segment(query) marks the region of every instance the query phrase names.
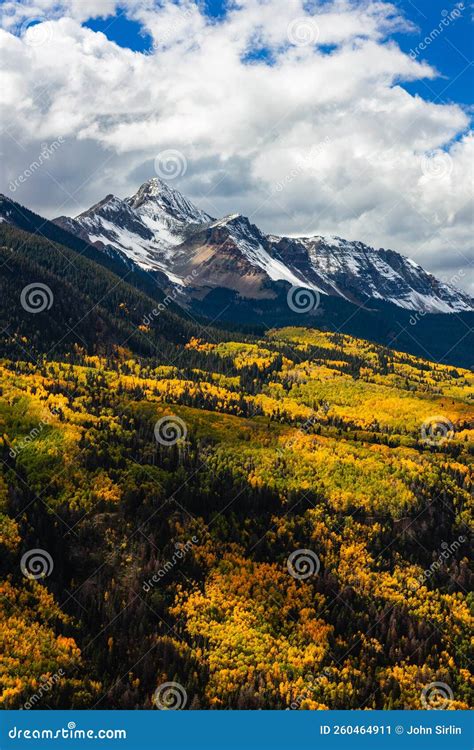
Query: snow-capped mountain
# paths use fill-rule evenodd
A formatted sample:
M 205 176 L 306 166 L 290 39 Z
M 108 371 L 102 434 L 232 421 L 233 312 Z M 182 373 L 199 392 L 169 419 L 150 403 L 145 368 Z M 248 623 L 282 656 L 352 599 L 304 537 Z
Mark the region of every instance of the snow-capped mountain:
M 442 312 L 447 313 L 473 310 L 474 302 L 467 294 L 437 279 L 412 260 L 392 250 L 372 248 L 361 242 L 328 236 L 293 239 L 270 237 L 277 256 L 291 268 L 297 270 L 309 280 L 320 285 L 321 291 L 343 297 L 352 302 L 360 302 L 366 299 L 379 299 L 407 309 L 428 312 Z
M 199 209 L 178 192 L 156 177 L 143 184 L 135 195 L 123 200 L 111 194 L 73 219 L 69 217 L 62 216 L 54 220 L 56 224 L 105 251 L 116 250 L 147 270 L 165 271 L 172 282 L 178 284 L 182 281 L 171 273 L 173 249 L 184 241 L 189 229 L 194 226 L 210 222 L 213 218 Z
M 157 221 L 159 225 L 163 224 L 172 232 L 177 231 L 180 227 L 190 224 L 201 224 L 211 221 L 212 217 L 198 208 L 189 200 L 176 190 L 163 181 L 157 178 L 152 178 L 143 184 L 134 196 L 125 200 L 143 219 L 151 228 L 155 228 L 153 222 Z
M 371 248 L 360 242 L 321 236 L 294 238 L 265 235 L 245 217 L 235 214 L 216 220 L 200 209 L 176 190 L 156 177 L 142 184 L 136 194 L 123 200 L 110 195 L 75 218 L 61 217 L 55 220 L 56 224 L 88 241 L 105 252 L 117 251 L 147 270 L 164 272 L 172 285 L 178 287 L 187 295 L 201 299 L 212 289 L 228 289 L 237 292 L 242 298 L 269 299 L 275 296 L 274 282 L 286 282 L 292 286 L 304 287 L 354 303 L 365 305 L 379 301 L 388 302 L 403 308 L 420 312 L 441 312 L 448 313 L 474 310 L 474 300 L 460 290 L 438 280 L 413 261 L 391 250 Z

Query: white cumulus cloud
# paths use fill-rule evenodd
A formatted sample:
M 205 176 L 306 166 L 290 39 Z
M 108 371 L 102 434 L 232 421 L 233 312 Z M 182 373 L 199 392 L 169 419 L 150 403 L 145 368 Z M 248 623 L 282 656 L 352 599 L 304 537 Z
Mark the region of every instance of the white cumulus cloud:
M 74 215 L 111 192 L 127 196 L 154 173 L 155 156 L 165 149 L 181 151 L 188 169 L 174 184 L 214 216 L 240 211 L 267 232 L 291 234 L 333 234 L 399 250 L 439 275 L 469 289 L 472 224 L 471 203 L 473 142 L 467 113 L 458 105 L 434 103 L 408 93 L 400 83 L 436 76 L 438 72 L 420 59 L 413 60 L 389 38 L 394 31 L 416 32 L 390 2 L 245 0 L 230 3 L 227 14 L 218 20 L 206 17 L 196 3 L 146 0 L 26 0 L 22 3 L 11 0 L 3 3 L 0 36 L 2 71 L 0 83 L 3 167 L 1 190 L 16 200 L 49 217 L 66 212 Z M 125 49 L 81 24 L 90 17 L 113 14 L 118 8 L 140 24 L 154 42 L 146 54 Z M 61 138 L 61 143 L 29 178 L 19 183 L 18 179 L 45 147 Z

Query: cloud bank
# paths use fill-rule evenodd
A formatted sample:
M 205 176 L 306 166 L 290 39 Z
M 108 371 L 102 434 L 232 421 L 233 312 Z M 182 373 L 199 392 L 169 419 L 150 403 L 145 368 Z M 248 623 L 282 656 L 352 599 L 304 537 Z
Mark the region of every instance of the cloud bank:
M 60 1 L 4 2 L 0 38 L 3 73 L 0 81 L 3 169 L 1 191 L 46 216 L 77 213 L 111 192 L 124 196 L 135 192 L 140 182 L 155 174 L 163 152 L 179 152 L 178 170 L 165 163 L 176 186 L 213 216 L 240 211 L 267 232 L 286 234 L 334 234 L 403 252 L 446 280 L 474 291 L 468 268 L 471 256 L 473 140 L 467 113 L 458 105 L 433 103 L 407 93 L 400 83 L 438 75 L 426 62 L 404 53 L 390 37 L 396 30 L 417 33 L 391 3 L 381 2 L 246 0 L 231 3 L 222 19 L 210 18 L 194 3 L 144 0 L 64 0 Z M 118 7 L 150 36 L 154 43 L 148 52 L 133 52 L 80 24 L 92 17 L 113 15 Z

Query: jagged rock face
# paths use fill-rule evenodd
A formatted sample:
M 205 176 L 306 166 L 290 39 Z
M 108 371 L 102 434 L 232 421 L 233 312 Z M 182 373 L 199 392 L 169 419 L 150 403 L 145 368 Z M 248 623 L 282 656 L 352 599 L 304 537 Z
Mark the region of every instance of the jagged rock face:
M 473 309 L 473 302 L 468 295 L 438 280 L 413 261 L 391 250 L 375 249 L 356 241 L 348 241 L 338 237 L 318 237 L 300 238 L 289 242 L 278 238 L 272 238 L 276 250 L 283 261 L 291 267 L 294 262 L 298 270 L 310 280 L 332 286 L 333 291 L 326 287 L 324 291 L 330 294 L 336 294 L 354 302 L 363 302 L 369 299 L 380 299 L 408 309 L 430 312 L 453 312 Z
M 190 201 L 180 193 L 158 178 L 152 178 L 143 184 L 135 194 L 126 200 L 130 207 L 142 217 L 149 217 L 153 219 L 161 219 L 165 216 L 169 217 L 171 224 L 201 224 L 211 221 L 212 217 L 198 208 Z
M 181 244 L 190 227 L 211 221 L 211 217 L 196 207 L 179 193 L 157 178 L 153 178 L 142 185 L 136 194 L 124 200 L 110 195 L 75 218 L 60 217 L 54 221 L 61 227 L 86 239 L 97 247 L 105 250 L 113 248 L 148 270 L 170 271 L 170 252 L 173 247 Z M 169 272 L 170 282 L 179 283 L 179 279 Z
M 457 312 L 474 310 L 474 301 L 468 295 L 438 280 L 413 261 L 391 250 L 371 248 L 361 242 L 321 236 L 294 238 L 265 235 L 245 217 L 235 214 L 216 221 L 176 190 L 156 177 L 142 184 L 136 194 L 123 200 L 110 195 L 74 219 L 63 217 L 54 220 L 57 224 L 105 251 L 118 251 L 147 270 L 164 272 L 172 285 L 179 286 L 184 296 L 204 296 L 208 290 L 222 288 L 236 291 L 244 298 L 273 298 L 275 282 L 281 281 L 365 305 L 378 300 L 420 312 Z

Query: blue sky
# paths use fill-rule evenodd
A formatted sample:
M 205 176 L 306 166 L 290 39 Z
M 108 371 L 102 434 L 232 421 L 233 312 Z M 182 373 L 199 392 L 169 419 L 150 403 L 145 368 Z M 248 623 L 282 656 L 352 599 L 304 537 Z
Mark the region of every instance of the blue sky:
M 453 101 L 467 105 L 474 104 L 474 69 L 471 63 L 473 58 L 474 38 L 471 24 L 463 18 L 450 23 L 439 37 L 423 51 L 423 57 L 441 73 L 443 77 L 435 80 L 405 84 L 408 91 L 420 94 L 423 98 L 443 102 Z M 420 34 L 397 34 L 393 36 L 403 50 L 409 52 L 427 35 L 439 25 L 444 10 L 449 11 L 457 6 L 448 0 L 427 0 L 414 2 L 403 0 L 395 4 L 403 10 L 407 17 L 415 23 L 420 30 Z M 466 1 L 464 15 L 468 17 L 473 12 L 470 3 Z
M 442 34 L 420 51 L 420 58 L 426 60 L 440 72 L 440 78 L 427 81 L 403 82 L 404 88 L 411 93 L 419 95 L 425 99 L 441 103 L 455 102 L 467 106 L 474 104 L 474 67 L 471 63 L 474 49 L 474 38 L 471 25 L 467 19 L 474 10 L 466 0 L 462 17 L 453 21 L 443 29 Z M 394 33 L 392 37 L 406 53 L 416 50 L 417 46 L 437 28 L 446 14 L 455 9 L 457 4 L 449 0 L 397 0 L 393 2 L 418 29 L 412 33 Z M 84 24 L 95 31 L 101 31 L 111 40 L 123 47 L 127 47 L 135 51 L 148 51 L 152 45 L 152 39 L 137 22 L 127 19 L 126 14 L 122 12 L 113 16 L 89 20 Z M 224 0 L 206 0 L 205 5 L 207 15 L 217 18 L 223 17 L 226 13 Z M 265 51 L 256 50 L 249 55 L 250 59 L 269 59 Z
M 452 0 L 234 0 L 228 14 L 221 0 L 208 0 L 206 8 L 182 0 L 7 0 L 9 13 L 0 18 L 8 125 L 0 135 L 0 148 L 5 156 L 5 190 L 13 184 L 15 199 L 45 216 L 76 215 L 111 192 L 121 197 L 133 194 L 142 182 L 157 174 L 157 163 L 171 154 L 179 168 L 173 177 L 173 185 L 213 217 L 240 212 L 266 232 L 285 235 L 336 235 L 400 251 L 448 282 L 474 289 L 469 263 L 472 256 L 472 165 L 474 161 L 472 63 L 472 3 L 462 9 Z M 44 168 L 22 183 L 17 180 L 46 144 L 61 143 Z M 37 18 L 39 4 L 44 16 Z

